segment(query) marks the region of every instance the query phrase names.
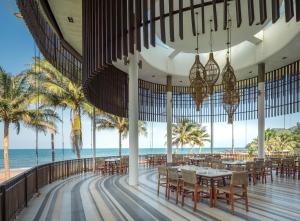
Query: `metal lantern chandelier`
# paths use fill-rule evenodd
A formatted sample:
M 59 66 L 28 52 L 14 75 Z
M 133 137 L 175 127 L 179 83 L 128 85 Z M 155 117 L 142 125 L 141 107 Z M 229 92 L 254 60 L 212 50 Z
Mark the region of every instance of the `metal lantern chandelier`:
M 234 70 L 230 63 L 230 59 L 231 39 L 231 31 L 230 33 L 231 25 L 231 21 L 229 18 L 228 22 L 227 33 L 227 47 L 226 64 L 222 72 L 222 82 L 224 90 L 223 95 L 223 107 L 227 113 L 228 115 L 228 123 L 231 124 L 233 123 L 233 117 L 235 112 L 239 105 L 240 101 L 240 97 L 238 92 L 236 89 L 236 77 L 234 73 Z
M 211 23 L 212 21 L 211 19 L 210 21 L 210 49 L 209 59 L 206 64 L 205 66 L 206 76 L 205 81 L 207 82 L 208 88 L 208 94 L 211 95 L 213 94 L 214 86 L 216 83 L 218 79 L 220 74 L 220 70 L 219 66 L 215 60 L 213 55 L 212 44 L 212 32 L 213 32 Z
M 196 50 L 195 61 L 190 70 L 189 76 L 190 84 L 191 89 L 193 98 L 196 104 L 197 111 L 199 111 L 203 101 L 207 96 L 207 84 L 205 80 L 206 78 L 206 71 L 204 67 L 200 61 L 199 50 L 199 39 L 198 20 L 198 13 L 196 13 L 197 17 L 197 46 Z

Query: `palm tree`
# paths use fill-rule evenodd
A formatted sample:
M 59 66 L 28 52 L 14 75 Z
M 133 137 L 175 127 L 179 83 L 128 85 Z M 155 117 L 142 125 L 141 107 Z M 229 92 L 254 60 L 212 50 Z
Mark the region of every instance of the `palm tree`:
M 109 114 L 103 114 L 102 116 L 96 119 L 96 123 L 97 127 L 98 130 L 109 129 L 116 129 L 118 130 L 119 138 L 119 156 L 121 156 L 122 143 L 122 139 L 126 138 L 128 134 L 129 128 L 129 126 L 128 119 Z M 146 123 L 143 121 L 139 121 L 138 126 L 138 130 L 141 135 L 147 136 L 147 134 Z
M 275 151 L 279 151 L 288 150 L 292 152 L 295 147 L 297 143 L 296 138 L 293 133 L 292 134 L 289 130 L 281 129 L 271 129 L 269 128 L 265 130 L 265 150 L 267 154 L 269 154 Z M 248 144 L 247 144 L 246 148 L 247 148 L 249 153 L 252 154 L 257 151 L 258 147 L 258 138 L 254 138 L 253 141 Z
M 52 100 L 48 98 L 55 98 L 57 101 L 57 105 L 69 108 L 70 110 L 70 118 L 72 126 L 71 132 L 70 134 L 72 146 L 73 151 L 76 153 L 78 160 L 80 157 L 80 153 L 82 146 L 82 131 L 81 118 L 84 113 L 84 106 L 89 105 L 86 99 L 82 90 L 82 87 L 73 82 L 69 78 L 65 77 L 46 60 L 36 59 L 35 64 L 33 64 L 32 69 L 33 70 L 38 70 L 38 74 L 42 75 L 42 83 L 41 87 L 44 88 L 45 96 L 43 97 L 49 97 L 44 100 Z M 48 104 L 52 102 L 44 102 Z M 35 71 L 32 73 L 36 73 Z
M 8 155 L 9 141 L 9 128 L 11 124 L 13 124 L 18 134 L 22 123 L 24 126 L 37 128 L 39 130 L 45 132 L 48 130 L 55 131 L 55 127 L 54 123 L 50 120 L 52 117 L 57 118 L 56 114 L 52 110 L 46 109 L 42 106 L 37 109 L 31 109 L 31 104 L 34 92 L 34 89 L 28 83 L 27 79 L 27 75 L 21 74 L 16 76 L 12 76 L 4 71 L 1 67 L 0 70 L 0 121 L 2 121 L 4 125 L 4 164 L 5 176 L 8 178 L 10 175 L 9 168 L 9 159 Z
M 185 145 L 190 144 L 193 148 L 193 146 L 197 145 L 200 147 L 204 146 L 204 141 L 209 141 L 208 137 L 210 136 L 206 133 L 206 128 L 201 126 L 200 124 L 197 124 L 193 122 L 188 119 L 180 119 L 180 120 L 177 124 L 173 124 L 172 127 L 172 145 L 176 145 L 177 149 L 180 147 L 182 148 Z
M 197 124 L 197 129 L 196 127 L 193 134 L 192 132 L 191 141 L 192 147 L 197 146 L 198 146 L 200 150 L 205 146 L 204 142 L 210 142 L 209 135 L 206 131 L 206 127 L 202 126 L 201 124 Z

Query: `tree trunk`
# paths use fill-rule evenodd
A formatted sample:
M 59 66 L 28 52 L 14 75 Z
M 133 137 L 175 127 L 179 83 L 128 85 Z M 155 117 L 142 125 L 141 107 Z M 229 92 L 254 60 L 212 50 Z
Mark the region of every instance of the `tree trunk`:
M 72 143 L 74 151 L 75 152 L 78 159 L 80 159 L 80 154 L 82 142 L 81 131 L 81 120 L 80 109 L 76 110 L 78 111 L 75 110 L 73 114 L 72 124 L 73 142 L 72 140 L 73 144 Z
M 5 179 L 8 179 L 10 177 L 10 173 L 9 158 L 8 152 L 9 142 L 9 123 L 6 121 L 4 121 L 4 165 Z
M 54 138 L 54 133 L 51 133 L 51 143 L 52 157 L 52 162 L 56 161 L 55 160 L 55 153 Z
M 121 157 L 122 153 L 121 154 L 122 146 L 122 136 L 120 135 L 122 135 L 120 131 L 119 132 L 119 157 Z

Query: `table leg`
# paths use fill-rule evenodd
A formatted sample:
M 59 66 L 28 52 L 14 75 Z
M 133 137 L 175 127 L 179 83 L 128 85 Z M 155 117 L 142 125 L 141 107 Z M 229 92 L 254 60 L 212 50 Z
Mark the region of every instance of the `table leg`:
M 215 189 L 214 180 L 215 179 L 211 178 L 210 183 L 211 187 L 210 196 L 210 207 L 213 207 L 213 197 L 215 193 Z M 214 208 L 216 206 L 214 202 Z

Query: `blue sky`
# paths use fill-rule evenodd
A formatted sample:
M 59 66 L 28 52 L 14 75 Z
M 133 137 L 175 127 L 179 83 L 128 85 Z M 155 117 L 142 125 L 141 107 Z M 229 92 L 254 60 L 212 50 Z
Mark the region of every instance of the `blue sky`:
M 13 14 L 17 9 L 12 0 L 0 0 L 0 26 L 2 31 L 0 35 L 0 65 L 9 73 L 16 74 L 28 68 L 34 54 L 34 42 L 25 24 L 22 20 L 16 18 Z M 255 137 L 257 136 L 257 120 L 244 122 L 235 122 L 234 127 L 235 146 L 239 147 L 243 147 Z M 33 148 L 35 144 L 35 135 L 33 130 L 22 127 L 19 136 L 11 127 L 10 132 L 10 148 Z M 215 147 L 231 147 L 231 126 L 224 123 L 215 123 Z M 106 131 L 97 132 L 97 148 L 109 148 L 118 146 L 118 135 L 116 130 Z M 165 147 L 166 123 L 153 123 L 153 147 Z M 83 117 L 83 143 L 84 148 L 90 148 L 91 144 L 91 122 L 87 117 Z M 70 149 L 70 121 L 69 112 L 67 109 L 64 113 L 65 124 L 64 122 L 65 147 Z M 282 116 L 277 118 L 266 119 L 266 127 L 284 127 L 284 120 Z M 148 137 L 140 137 L 139 143 L 141 147 L 150 147 L 151 140 L 152 136 L 151 123 L 148 123 Z M 293 126 L 300 120 L 300 114 L 285 116 L 285 124 L 286 128 Z M 50 134 L 40 134 L 40 148 L 50 148 Z M 55 139 L 55 144 L 57 148 L 61 147 L 62 142 L 61 125 L 58 125 L 58 133 Z M 0 148 L 3 148 L 3 126 L 0 122 Z M 128 138 L 123 141 L 124 147 L 128 147 Z M 208 131 L 210 131 L 209 125 L 203 125 L 207 127 Z M 210 146 L 207 142 L 206 146 Z

